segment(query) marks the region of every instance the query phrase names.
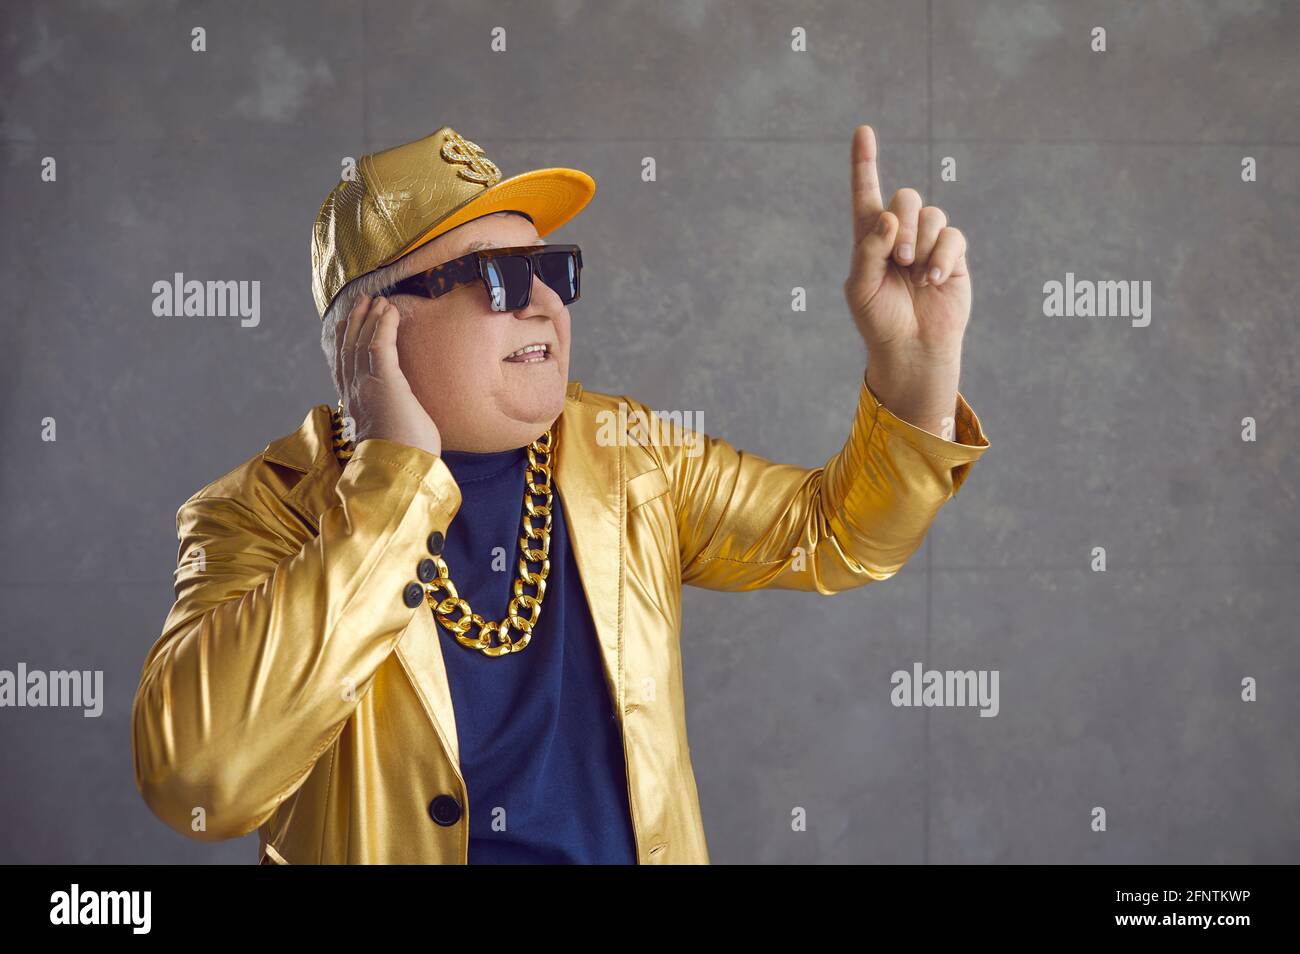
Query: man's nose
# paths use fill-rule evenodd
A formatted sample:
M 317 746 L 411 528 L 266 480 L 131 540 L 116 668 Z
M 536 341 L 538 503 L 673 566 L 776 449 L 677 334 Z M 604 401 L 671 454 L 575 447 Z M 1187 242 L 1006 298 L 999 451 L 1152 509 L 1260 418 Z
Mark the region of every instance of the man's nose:
M 543 281 L 538 274 L 534 273 L 532 280 L 532 285 L 529 304 L 513 313 L 516 318 L 524 319 L 535 315 L 539 312 L 555 313 L 563 306 L 558 294 Z

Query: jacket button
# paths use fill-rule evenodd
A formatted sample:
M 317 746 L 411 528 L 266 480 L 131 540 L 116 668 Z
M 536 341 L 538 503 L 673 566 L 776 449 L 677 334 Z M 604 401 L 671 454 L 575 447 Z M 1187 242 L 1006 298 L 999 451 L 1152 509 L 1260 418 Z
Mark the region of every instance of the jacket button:
M 428 811 L 430 816 L 439 826 L 448 827 L 457 823 L 461 816 L 461 806 L 454 797 L 448 794 L 437 795 L 429 804 Z
M 424 599 L 424 588 L 417 582 L 414 581 L 407 584 L 403 593 L 404 602 L 408 607 L 413 608 L 418 607 Z
M 438 531 L 434 531 L 427 537 L 427 547 L 429 552 L 434 555 L 440 555 L 443 549 L 444 541 L 444 534 Z
M 423 583 L 430 583 L 437 577 L 437 568 L 434 560 L 426 558 L 421 561 L 417 568 L 417 577 Z

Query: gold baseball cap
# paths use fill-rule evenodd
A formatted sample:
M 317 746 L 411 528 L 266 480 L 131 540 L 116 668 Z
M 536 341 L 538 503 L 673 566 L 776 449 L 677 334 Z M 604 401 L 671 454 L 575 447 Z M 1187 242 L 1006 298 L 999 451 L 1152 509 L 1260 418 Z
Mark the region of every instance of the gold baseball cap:
M 445 125 L 428 137 L 362 157 L 357 164 L 355 180 L 340 180 L 321 206 L 312 233 L 313 296 L 321 319 L 341 289 L 350 281 L 393 262 L 441 234 L 480 216 L 503 210 L 521 211 L 531 216 L 539 236 L 545 236 L 579 214 L 595 193 L 595 181 L 585 172 L 567 168 L 547 168 L 530 171 L 502 180 L 502 173 L 479 146 Z

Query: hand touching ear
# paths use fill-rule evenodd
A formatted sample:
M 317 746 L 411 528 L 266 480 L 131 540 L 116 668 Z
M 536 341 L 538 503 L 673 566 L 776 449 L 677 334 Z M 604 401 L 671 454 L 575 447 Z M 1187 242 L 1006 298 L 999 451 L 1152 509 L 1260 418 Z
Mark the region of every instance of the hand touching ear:
M 392 302 L 383 297 L 371 298 L 360 296 L 344 321 L 339 322 L 336 330 L 335 383 L 344 405 L 344 414 L 355 421 L 355 442 L 358 447 L 367 438 L 382 438 L 422 449 L 438 456 L 442 449 L 438 428 L 414 394 L 400 367 L 396 345 L 400 314 Z

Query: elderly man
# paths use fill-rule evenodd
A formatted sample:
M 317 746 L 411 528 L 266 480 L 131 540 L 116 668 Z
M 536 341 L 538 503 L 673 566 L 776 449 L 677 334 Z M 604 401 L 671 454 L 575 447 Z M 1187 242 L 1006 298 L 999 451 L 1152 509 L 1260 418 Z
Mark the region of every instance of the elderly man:
M 853 248 L 844 294 L 869 358 L 843 449 L 815 470 L 770 461 L 674 423 L 643 433 L 654 412 L 634 399 L 589 391 L 570 379 L 571 305 L 581 294 L 580 248 L 541 241 L 590 201 L 595 182 L 576 169 L 546 168 L 505 179 L 480 147 L 445 125 L 429 137 L 365 157 L 323 204 L 313 232 L 314 291 L 340 404 L 314 406 L 300 428 L 193 495 L 179 510 L 176 601 L 144 666 L 133 709 L 135 779 L 149 807 L 171 828 L 208 842 L 259 831 L 261 863 L 707 863 L 708 854 L 687 739 L 679 642 L 681 584 L 741 592 L 769 586 L 831 595 L 895 575 L 990 443 L 958 388 L 961 345 L 971 302 L 963 236 L 910 188 L 882 203 L 872 128 L 858 127 L 851 148 Z

